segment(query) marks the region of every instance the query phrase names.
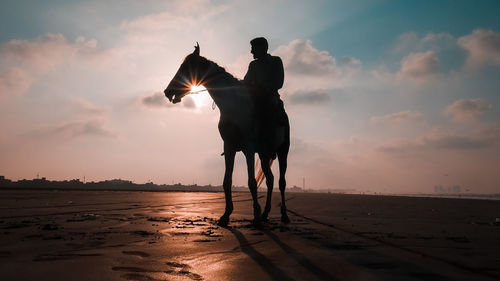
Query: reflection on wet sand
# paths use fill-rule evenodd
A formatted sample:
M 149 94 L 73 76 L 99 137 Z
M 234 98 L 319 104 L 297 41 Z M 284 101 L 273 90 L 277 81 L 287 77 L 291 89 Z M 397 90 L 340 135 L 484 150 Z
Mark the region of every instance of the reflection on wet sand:
M 337 280 L 447 280 L 496 280 L 500 275 L 497 261 L 499 228 L 491 218 L 499 208 L 499 202 L 444 199 L 339 195 L 291 194 L 288 203 L 293 215 L 291 224 L 285 225 L 280 222 L 278 200 L 274 202 L 269 222 L 258 228 L 252 226 L 252 201 L 249 193 L 234 193 L 235 211 L 228 228 L 217 227 L 216 219 L 224 209 L 223 193 L 186 193 L 47 191 L 3 191 L 0 198 L 0 274 L 2 280 Z M 456 212 L 466 207 L 467 213 Z

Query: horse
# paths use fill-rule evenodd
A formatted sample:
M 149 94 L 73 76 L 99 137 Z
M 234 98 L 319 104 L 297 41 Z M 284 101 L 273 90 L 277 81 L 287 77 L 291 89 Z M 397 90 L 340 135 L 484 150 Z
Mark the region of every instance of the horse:
M 271 202 L 274 180 L 270 165 L 273 156 L 258 150 L 257 142 L 258 135 L 256 127 L 255 99 L 247 86 L 240 80 L 236 78 L 216 63 L 200 55 L 200 48 L 198 42 L 193 52 L 186 56 L 174 77 L 164 91 L 165 96 L 174 104 L 180 102 L 182 98 L 190 93 L 192 86 L 204 86 L 219 109 L 220 115 L 218 129 L 223 141 L 223 153 L 225 161 L 225 170 L 223 182 L 223 188 L 225 195 L 225 211 L 218 221 L 218 225 L 225 227 L 229 222 L 229 218 L 233 210 L 232 194 L 231 192 L 235 153 L 241 151 L 246 159 L 248 178 L 248 185 L 253 201 L 253 224 L 258 226 L 264 221 L 268 221 L 268 216 L 271 209 Z M 282 137 L 273 154 L 279 160 L 279 187 L 281 195 L 281 221 L 289 224 L 285 200 L 287 159 L 290 143 L 290 129 L 288 117 L 283 108 Z M 257 182 L 255 178 L 255 153 L 258 153 L 261 163 L 262 170 L 266 178 L 267 196 L 265 207 L 262 215 L 257 194 Z

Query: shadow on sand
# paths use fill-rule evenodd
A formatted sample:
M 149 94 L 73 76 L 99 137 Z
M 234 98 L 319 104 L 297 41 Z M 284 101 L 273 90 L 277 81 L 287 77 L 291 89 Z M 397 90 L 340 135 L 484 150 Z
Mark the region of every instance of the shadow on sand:
M 250 243 L 243 234 L 239 231 L 230 227 L 225 228 L 230 231 L 237 239 L 240 245 L 241 251 L 251 258 L 269 275 L 272 280 L 295 280 L 289 276 L 283 271 L 280 269 L 271 261 L 265 256 L 252 247 Z
M 268 230 L 262 230 L 262 232 L 268 236 L 286 253 L 304 268 L 316 276 L 321 280 L 339 280 L 332 276 L 327 272 L 317 266 L 304 255 L 295 249 L 286 244 L 280 240 L 278 236 L 272 232 Z
M 285 272 L 279 268 L 269 259 L 264 255 L 255 249 L 242 233 L 236 229 L 229 227 L 225 228 L 230 231 L 237 239 L 240 245 L 241 251 L 254 260 L 269 276 L 273 280 L 294 280 Z M 260 230 L 265 234 L 271 238 L 282 250 L 304 268 L 321 280 L 338 280 L 317 266 L 301 253 L 283 242 L 275 234 L 268 230 Z

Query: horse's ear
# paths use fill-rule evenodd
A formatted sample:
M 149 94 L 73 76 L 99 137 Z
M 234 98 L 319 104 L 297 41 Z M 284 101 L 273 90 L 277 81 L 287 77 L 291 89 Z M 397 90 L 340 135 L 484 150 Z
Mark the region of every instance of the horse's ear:
M 198 43 L 198 41 L 196 46 L 194 46 L 195 50 L 194 49 L 193 53 L 195 56 L 199 56 L 200 54 L 200 48 Z

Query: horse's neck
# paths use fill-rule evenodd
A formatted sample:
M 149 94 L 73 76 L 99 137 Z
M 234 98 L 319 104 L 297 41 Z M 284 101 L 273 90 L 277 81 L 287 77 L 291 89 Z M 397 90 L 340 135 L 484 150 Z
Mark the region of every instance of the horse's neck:
M 209 76 L 205 85 L 214 101 L 217 105 L 220 111 L 219 130 L 221 134 L 228 134 L 227 128 L 234 128 L 235 125 L 238 129 L 238 134 L 244 139 L 251 140 L 254 132 L 254 103 L 247 89 L 242 82 L 237 80 L 223 69 L 219 68 L 217 73 L 215 73 L 211 76 Z
M 206 87 L 214 101 L 219 108 L 222 114 L 225 112 L 232 111 L 238 108 L 238 107 L 245 106 L 245 100 L 247 100 L 246 91 L 241 82 L 235 80 L 233 76 L 220 68 L 213 68 L 213 72 L 209 71 L 206 76 L 208 77 L 207 81 L 204 86 Z

